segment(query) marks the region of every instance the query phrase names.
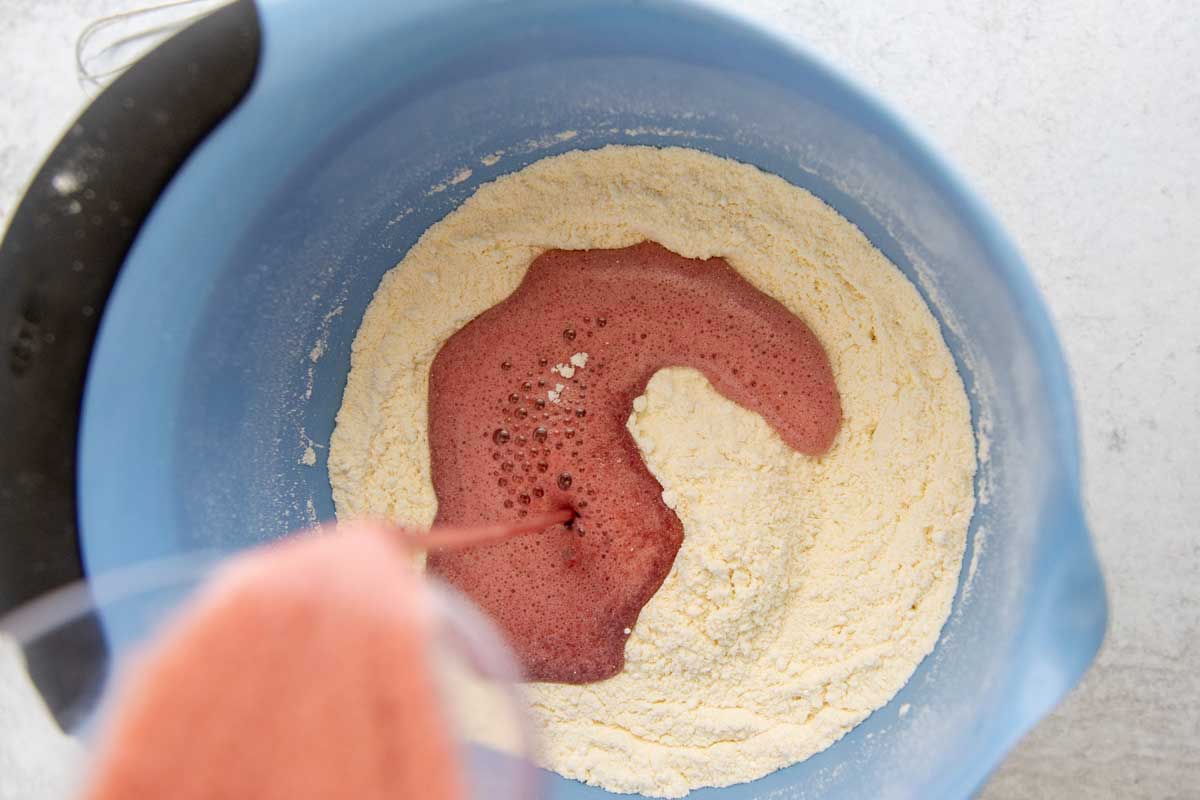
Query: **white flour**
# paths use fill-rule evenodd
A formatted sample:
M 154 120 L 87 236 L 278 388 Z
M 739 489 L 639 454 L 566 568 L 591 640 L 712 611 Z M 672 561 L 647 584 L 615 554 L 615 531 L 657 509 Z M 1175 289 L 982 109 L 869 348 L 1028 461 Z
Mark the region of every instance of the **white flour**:
M 911 284 L 848 222 L 812 195 L 751 167 L 691 150 L 613 147 L 546 159 L 486 186 L 429 231 L 382 281 L 354 343 L 352 367 L 327 462 L 339 518 L 373 514 L 426 525 L 435 515 L 426 430 L 428 369 L 442 342 L 462 325 L 511 293 L 534 257 L 547 248 L 616 248 L 651 239 L 686 257 L 724 256 L 744 277 L 803 317 L 828 350 L 843 402 L 844 424 L 830 453 L 816 460 L 789 450 L 762 419 L 721 397 L 694 370 L 672 369 L 658 373 L 633 407 L 629 427 L 684 526 L 685 540 L 663 587 L 643 610 L 626 648 L 627 668 L 615 678 L 585 686 L 533 684 L 526 691 L 542 740 L 541 761 L 556 772 L 617 791 L 676 797 L 695 787 L 744 782 L 823 750 L 896 694 L 934 644 L 951 607 L 973 504 L 974 451 L 967 397 L 935 321 Z

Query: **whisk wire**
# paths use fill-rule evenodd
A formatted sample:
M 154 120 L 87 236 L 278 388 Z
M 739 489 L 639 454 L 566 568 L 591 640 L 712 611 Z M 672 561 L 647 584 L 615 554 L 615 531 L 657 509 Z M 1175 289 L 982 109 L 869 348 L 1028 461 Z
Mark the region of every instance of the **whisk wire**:
M 173 0 L 113 14 L 94 20 L 83 29 L 76 40 L 75 57 L 77 80 L 86 88 L 98 88 L 128 69 L 149 47 L 144 48 L 122 59 L 122 52 L 133 46 L 150 41 L 155 44 L 190 24 L 224 3 L 211 0 Z M 187 6 L 199 6 L 194 12 L 181 14 L 168 21 L 141 28 L 136 27 L 140 19 L 168 12 L 175 12 Z M 103 37 L 117 31 L 111 41 L 105 42 Z M 98 49 L 88 52 L 94 45 Z

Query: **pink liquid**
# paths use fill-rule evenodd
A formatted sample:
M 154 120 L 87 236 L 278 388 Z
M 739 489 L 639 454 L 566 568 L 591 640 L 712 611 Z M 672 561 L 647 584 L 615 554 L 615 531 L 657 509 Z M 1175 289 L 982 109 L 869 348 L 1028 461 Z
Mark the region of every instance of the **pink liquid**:
M 83 798 L 87 800 L 295 800 L 429 798 L 433 800 L 458 800 L 466 795 L 460 758 L 439 701 L 427 654 L 428 626 L 407 548 L 388 530 L 361 524 L 321 536 L 297 537 L 233 558 L 143 656 L 122 685 Z M 459 539 L 510 535 L 520 531 L 435 532 L 452 545 Z
M 427 567 L 472 597 L 505 631 L 531 680 L 582 683 L 611 677 L 623 668 L 625 641 L 641 610 L 664 580 L 682 540 L 682 523 L 661 500 L 662 487 L 650 473 L 625 425 L 633 403 L 655 371 L 671 365 L 698 368 L 721 394 L 762 416 L 793 449 L 816 456 L 827 451 L 841 423 L 840 401 L 827 356 L 812 331 L 781 304 L 754 288 L 721 259 L 687 260 L 652 242 L 617 250 L 549 251 L 535 260 L 517 291 L 449 338 L 431 368 L 429 433 L 433 483 L 439 502 L 437 525 L 467 526 L 518 520 L 536 513 L 568 508 L 577 518 L 534 535 L 456 551 L 430 553 Z M 550 370 L 576 353 L 588 353 L 587 364 L 568 379 Z M 558 403 L 546 395 L 563 383 Z

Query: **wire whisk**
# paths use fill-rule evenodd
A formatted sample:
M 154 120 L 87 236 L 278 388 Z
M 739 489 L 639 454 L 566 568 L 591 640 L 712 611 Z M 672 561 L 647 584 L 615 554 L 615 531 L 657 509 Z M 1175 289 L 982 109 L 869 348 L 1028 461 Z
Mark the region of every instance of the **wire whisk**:
M 88 92 L 98 90 L 121 74 L 140 58 L 167 38 L 213 10 L 225 4 L 230 0 L 173 0 L 106 16 L 95 20 L 85 27 L 76 40 L 75 55 L 77 80 Z

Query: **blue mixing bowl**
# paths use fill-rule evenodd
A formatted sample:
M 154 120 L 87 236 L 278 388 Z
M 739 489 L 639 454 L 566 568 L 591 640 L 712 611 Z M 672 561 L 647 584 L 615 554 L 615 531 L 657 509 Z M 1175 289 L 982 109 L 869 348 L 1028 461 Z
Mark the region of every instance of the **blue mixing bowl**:
M 348 371 L 352 339 L 379 280 L 424 232 L 483 183 L 554 153 L 615 143 L 693 147 L 756 165 L 816 194 L 853 222 L 913 280 L 937 316 L 966 384 L 982 455 L 966 561 L 951 617 L 937 647 L 893 701 L 823 753 L 750 784 L 694 792 L 694 798 L 966 797 L 979 786 L 1009 748 L 1077 682 L 1100 646 L 1107 618 L 1102 581 L 1081 511 L 1076 426 L 1066 367 L 1047 314 L 1016 251 L 980 202 L 931 150 L 895 117 L 802 50 L 739 19 L 680 2 L 417 0 L 260 0 L 261 50 L 257 75 L 242 102 L 191 155 L 159 199 L 137 237 L 106 307 L 88 375 L 79 451 L 80 541 L 91 573 L 200 548 L 240 548 L 334 515 L 321 447 L 315 467 L 300 463 L 307 446 L 327 444 Z M 560 778 L 547 778 L 554 798 L 600 798 L 607 793 Z

